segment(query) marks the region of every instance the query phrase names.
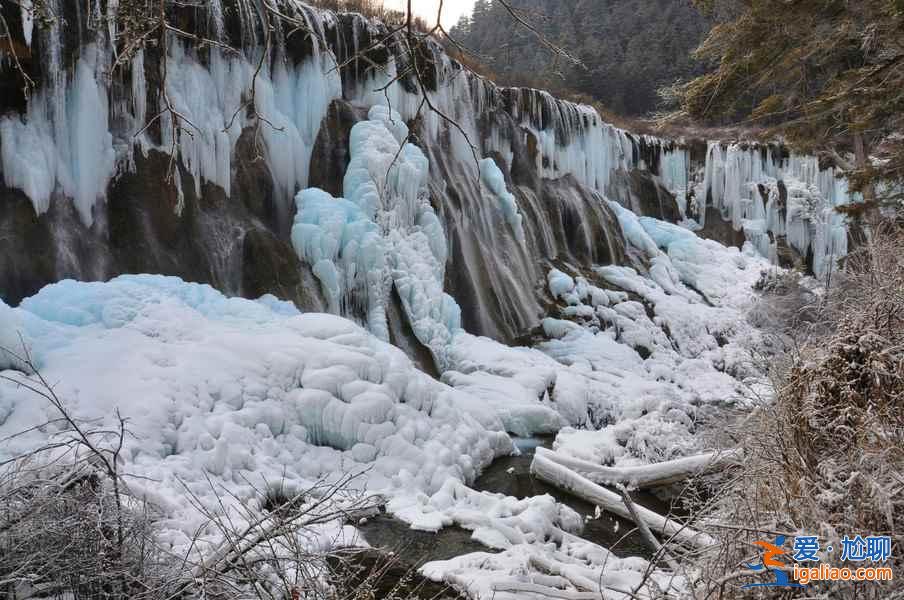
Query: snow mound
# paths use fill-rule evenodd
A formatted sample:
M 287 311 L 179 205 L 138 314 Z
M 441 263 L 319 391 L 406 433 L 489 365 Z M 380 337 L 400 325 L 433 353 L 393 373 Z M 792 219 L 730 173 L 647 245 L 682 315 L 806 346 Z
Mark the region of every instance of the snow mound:
M 132 492 L 150 500 L 168 514 L 163 539 L 178 546 L 186 545 L 198 518 L 187 502 L 183 483 L 207 501 L 215 502 L 204 473 L 246 501 L 254 492 L 249 482 L 280 481 L 299 490 L 321 478 L 336 479 L 349 472 L 365 472 L 361 485 L 392 497 L 439 492 L 448 481 L 468 482 L 495 457 L 513 450 L 493 410 L 416 370 L 404 353 L 343 318 L 321 314 L 301 314 L 271 297 L 256 301 L 225 297 L 208 285 L 190 284 L 170 276 L 123 276 L 106 283 L 63 282 L 47 287 L 17 308 L 0 307 L 0 324 L 5 335 L 12 323 L 24 330 L 44 377 L 57 383 L 56 391 L 78 418 L 110 420 L 118 408 L 136 436 L 126 440 L 124 470 L 138 477 L 129 481 Z M 55 417 L 50 407 L 24 389 L 4 380 L 0 386 L 0 437 L 24 430 Z M 43 442 L 55 432 L 53 424 L 9 441 L 0 450 L 0 461 Z M 6 371 L 13 378 L 24 374 Z

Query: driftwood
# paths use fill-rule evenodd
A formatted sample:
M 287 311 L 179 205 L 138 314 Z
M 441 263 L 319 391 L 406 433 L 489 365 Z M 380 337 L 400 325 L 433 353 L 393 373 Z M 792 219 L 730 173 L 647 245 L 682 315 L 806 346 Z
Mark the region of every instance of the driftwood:
M 671 556 L 659 542 L 653 534 L 645 521 L 638 514 L 636 505 L 631 497 L 629 492 L 623 485 L 619 484 L 618 489 L 622 496 L 625 505 L 645 541 L 654 553 L 653 562 L 658 555 L 663 558 L 668 564 L 672 571 L 676 573 L 679 571 L 679 565 Z
M 548 458 L 546 453 L 537 453 L 534 458 L 531 467 L 532 476 L 556 486 L 598 506 L 602 509 L 629 520 L 634 520 L 635 516 L 627 509 L 620 495 L 602 487 L 578 473 Z M 653 531 L 682 543 L 700 547 L 705 547 L 714 544 L 713 538 L 706 534 L 695 530 L 665 516 L 643 507 L 635 507 L 636 519 L 641 520 Z
M 536 454 L 565 467 L 600 485 L 614 485 L 621 484 L 636 489 L 642 489 L 666 485 L 686 480 L 693 476 L 716 471 L 738 462 L 742 455 L 736 451 L 712 452 L 655 464 L 632 467 L 605 467 L 597 464 L 543 448 L 538 448 Z

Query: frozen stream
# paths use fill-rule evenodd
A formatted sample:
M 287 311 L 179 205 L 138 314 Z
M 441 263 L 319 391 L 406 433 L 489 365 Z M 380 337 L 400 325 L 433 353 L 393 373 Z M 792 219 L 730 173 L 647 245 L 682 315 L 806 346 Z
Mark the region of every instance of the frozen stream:
M 547 494 L 576 511 L 586 520 L 581 537 L 613 551 L 619 557 L 638 556 L 649 560 L 651 553 L 632 523 L 608 513 L 595 517 L 596 507 L 589 503 L 534 478 L 529 472 L 535 449 L 540 446 L 552 449 L 553 435 L 528 438 L 513 438 L 516 447 L 521 451 L 520 455 L 497 458 L 474 482 L 473 489 L 522 498 Z M 494 551 L 471 539 L 471 532 L 459 527 L 446 527 L 436 533 L 413 530 L 405 523 L 388 515 L 382 514 L 359 527 L 365 538 L 373 546 L 396 552 L 407 563 L 418 566 L 427 562 L 446 559 L 472 552 L 491 552 Z M 635 492 L 631 495 L 637 503 L 663 514 L 669 513 L 669 505 L 650 493 Z

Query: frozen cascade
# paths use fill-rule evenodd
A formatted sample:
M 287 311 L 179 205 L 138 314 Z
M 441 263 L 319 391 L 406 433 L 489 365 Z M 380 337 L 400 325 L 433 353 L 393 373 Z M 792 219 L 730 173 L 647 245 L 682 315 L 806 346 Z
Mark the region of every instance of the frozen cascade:
M 288 219 L 290 199 L 307 184 L 311 155 L 319 128 L 330 102 L 341 95 L 341 81 L 330 54 L 319 50 L 315 43 L 312 57 L 297 64 L 291 60 L 275 60 L 254 77 L 259 58 L 255 53 L 229 54 L 212 47 L 206 60 L 200 62 L 193 48 L 173 37 L 167 59 L 166 91 L 173 109 L 182 116 L 176 125 L 161 96 L 158 106 L 148 108 L 144 50 L 137 53 L 131 63 L 128 102 L 114 96 L 109 77 L 109 41 L 114 35 L 112 18 L 109 29 L 95 32 L 94 39 L 82 46 L 74 72 L 67 78 L 62 55 L 64 45 L 58 18 L 48 26 L 44 41 L 51 64 L 49 80 L 29 99 L 27 112 L 21 118 L 15 115 L 0 118 L 0 137 L 3 179 L 7 186 L 20 189 L 30 198 L 38 215 L 46 211 L 55 188 L 72 199 L 84 224 L 93 223 L 92 210 L 97 199 L 103 199 L 119 162 L 133 169 L 132 152 L 135 145 L 144 153 L 151 147 L 169 154 L 174 136 L 179 159 L 192 178 L 197 195 L 204 180 L 217 185 L 229 195 L 234 153 L 239 136 L 249 124 L 245 103 L 254 80 L 256 108 L 270 122 L 260 126 L 267 163 L 282 198 L 282 211 Z M 210 19 L 214 34 L 223 34 L 223 11 L 219 1 L 210 2 Z M 161 127 L 160 144 L 155 144 L 144 129 L 149 117 L 160 112 Z M 114 118 L 126 123 L 125 131 L 110 131 Z M 30 41 L 32 21 L 25 18 L 23 35 Z M 101 3 L 91 1 L 89 11 L 93 14 L 101 10 Z M 63 7 L 55 3 L 54 14 L 63 14 Z M 114 134 L 124 140 L 114 149 Z M 116 3 L 108 2 L 107 11 L 115 11 Z
M 446 362 L 446 353 L 453 336 L 461 329 L 460 307 L 443 289 L 447 252 L 444 229 L 427 199 L 426 188 L 429 172 L 428 160 L 417 146 L 407 143 L 408 131 L 400 115 L 386 106 L 371 107 L 368 120 L 357 123 L 351 131 L 350 144 L 351 159 L 343 181 L 346 198 L 336 199 L 316 188 L 303 190 L 296 198 L 298 210 L 292 232 L 292 242 L 300 257 L 313 266 L 333 313 L 354 314 L 353 309 L 364 312 L 369 330 L 381 339 L 389 340 L 385 303 L 391 284 L 395 286 L 416 336 L 432 353 L 441 369 Z M 358 300 L 362 305 L 349 306 Z
M 167 91 L 174 107 L 191 125 L 183 123 L 178 135 L 178 150 L 182 163 L 193 178 L 196 193 L 200 195 L 201 181 L 208 181 L 222 188 L 229 196 L 235 146 L 244 128 L 249 125 L 247 117 L 240 109 L 254 79 L 257 110 L 270 122 L 259 124 L 264 144 L 266 161 L 283 202 L 283 218 L 288 218 L 290 210 L 288 204 L 297 191 L 307 185 L 311 155 L 319 128 L 330 102 L 341 95 L 339 76 L 326 56 L 319 53 L 294 67 L 277 62 L 275 67 L 254 77 L 255 65 L 244 57 L 228 57 L 218 50 L 211 52 L 210 64 L 205 66 L 181 44 L 175 44 L 168 59 Z M 173 124 L 169 114 L 164 112 L 162 140 L 172 139 Z
M 112 137 L 108 127 L 108 109 L 106 89 L 102 83 L 104 54 L 93 43 L 83 48 L 71 79 L 48 89 L 42 89 L 31 98 L 24 120 L 14 115 L 0 118 L 0 145 L 2 149 L 3 178 L 7 186 L 19 188 L 28 195 L 39 215 L 49 208 L 51 195 L 57 185 L 72 199 L 83 222 L 90 224 L 93 220 L 92 209 L 97 199 L 104 197 L 108 183 L 115 170 L 115 156 Z
M 506 107 L 515 119 L 537 142 L 536 168 L 544 177 L 555 178 L 570 173 L 581 183 L 601 193 L 606 193 L 612 173 L 618 169 L 628 169 L 634 166 L 633 157 L 633 142 L 626 132 L 604 122 L 592 107 L 559 100 L 545 91 L 526 89 L 504 89 Z
M 731 222 L 736 231 L 744 230 L 746 236 L 764 256 L 774 258 L 776 254 L 776 236 L 785 236 L 790 246 L 803 256 L 812 255 L 812 267 L 814 274 L 821 278 L 829 274 L 835 261 L 847 254 L 847 229 L 845 219 L 835 208 L 859 200 L 859 196 L 849 192 L 847 180 L 833 168 L 821 169 L 817 157 L 792 154 L 788 157 L 777 156 L 772 147 L 747 146 L 709 142 L 703 182 L 696 191 L 696 199 L 705 201 L 698 207 L 699 225 L 705 224 L 707 204 L 719 210 L 723 219 Z
M 514 141 L 500 119 L 481 116 L 502 112 L 514 122 L 530 149 L 536 173 L 551 179 L 569 175 L 598 193 L 609 194 L 615 172 L 646 168 L 675 194 L 680 213 L 704 226 L 706 204 L 714 206 L 766 256 L 776 256 L 775 235 L 787 235 L 789 244 L 802 255 L 812 254 L 813 271 L 824 276 L 835 257 L 844 256 L 847 242 L 843 218 L 831 209 L 850 200 L 845 183 L 832 169 L 821 170 L 815 157 L 780 157 L 772 148 L 710 142 L 701 186 L 688 177 L 695 169 L 686 146 L 650 136 L 636 136 L 604 122 L 592 107 L 559 100 L 544 91 L 502 88 L 464 71 L 437 46 L 432 49 L 438 85 L 428 92 L 433 103 L 456 120 L 482 156 L 501 156 L 503 170 L 512 166 Z M 379 92 L 395 75 L 399 58 L 390 51 L 385 68 L 364 76 L 356 60 L 346 69 L 333 68 L 379 35 L 379 27 L 357 16 L 344 25 L 329 11 L 318 11 L 294 0 L 280 0 L 288 12 L 307 23 L 313 32 L 308 55 L 300 60 L 290 56 L 285 32 L 280 30 L 260 73 L 254 75 L 264 45 L 253 15 L 243 1 L 225 11 L 223 0 L 210 1 L 203 19 L 204 33 L 231 43 L 223 15 L 232 14 L 240 28 L 241 53 L 227 53 L 214 46 L 202 57 L 173 36 L 167 61 L 167 92 L 175 110 L 185 117 L 176 134 L 176 152 L 198 193 L 206 180 L 230 194 L 236 145 L 243 130 L 254 125 L 276 189 L 276 208 L 281 226 L 290 225 L 294 195 L 308 185 L 311 156 L 322 121 L 332 100 L 340 97 L 366 107 L 389 103 L 406 121 L 416 116 L 421 96 L 402 80 Z M 108 74 L 115 20 L 99 18 L 116 12 L 116 4 L 93 1 L 80 19 L 85 19 L 76 67 L 67 76 L 62 54 L 67 50 L 57 21 L 40 33 L 51 74 L 30 100 L 25 116 L 5 115 L 0 121 L 2 171 L 6 185 L 20 189 L 32 200 L 36 213 L 46 212 L 55 189 L 72 198 L 84 223 L 91 224 L 93 204 L 105 196 L 107 185 L 116 173 L 134 169 L 133 149 L 170 151 L 174 125 L 169 113 L 163 112 L 160 139 L 153 141 L 148 133 L 132 138 L 165 105 L 147 106 L 149 87 L 143 74 L 150 59 L 140 52 L 132 60 L 125 99 Z M 441 144 L 447 135 L 453 159 L 466 171 L 471 170 L 472 150 L 460 132 L 429 111 L 423 114 L 421 132 L 428 145 Z M 493 194 L 518 238 L 518 212 L 507 195 Z M 256 109 L 269 123 L 255 123 L 247 105 L 253 80 Z M 25 17 L 21 36 L 30 43 L 34 23 Z M 782 181 L 789 194 L 789 206 L 782 206 L 784 193 L 776 181 Z M 52 0 L 56 13 L 66 12 L 59 0 Z M 757 184 L 765 186 L 768 198 L 761 200 Z M 105 26 L 92 30 L 94 18 Z
M 689 165 L 690 160 L 686 149 L 676 147 L 663 150 L 660 160 L 660 177 L 666 188 L 675 194 L 681 215 L 687 215 Z

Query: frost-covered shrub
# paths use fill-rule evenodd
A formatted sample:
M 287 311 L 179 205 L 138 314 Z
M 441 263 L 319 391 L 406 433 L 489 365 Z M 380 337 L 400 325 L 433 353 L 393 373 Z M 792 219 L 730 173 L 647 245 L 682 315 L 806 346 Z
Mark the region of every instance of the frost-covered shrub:
M 812 334 L 814 327 L 822 321 L 820 310 L 822 306 L 822 299 L 812 288 L 816 285 L 815 281 L 796 271 L 776 270 L 763 271 L 754 288 L 759 293 L 759 297 L 748 314 L 748 321 L 766 334 L 779 337 L 781 343 L 786 344 L 795 340 L 803 340 Z
M 75 599 L 111 598 L 147 598 L 150 588 L 162 593 L 169 583 L 176 583 L 175 567 L 153 542 L 153 525 L 149 514 L 141 505 L 123 509 L 117 505 L 108 480 L 98 471 L 83 470 L 74 474 L 18 471 L 8 472 L 0 484 L 0 578 L 5 584 L 0 597 L 60 597 L 68 594 Z
M 904 232 L 891 226 L 876 231 L 869 245 L 854 253 L 821 303 L 814 320 L 820 324 L 796 338 L 800 345 L 775 360 L 789 365 L 777 373 L 774 398 L 737 422 L 734 433 L 746 456 L 741 470 L 716 482 L 716 498 L 703 512 L 721 525 L 712 530 L 722 539 L 718 551 L 703 559 L 701 586 L 732 598 L 731 590 L 751 581 L 751 573 L 737 570 L 754 553 L 753 542 L 785 532 L 789 535 L 818 535 L 823 549 L 832 544 L 836 552 L 823 554 L 823 560 L 838 567 L 842 536 L 869 535 L 899 536 L 904 527 L 904 496 L 900 492 L 904 470 L 904 242 Z M 891 598 L 904 591 L 901 582 L 810 583 L 809 595 L 821 598 Z M 776 327 L 798 326 L 798 310 L 784 312 Z M 763 286 L 773 295 L 783 285 L 794 296 L 798 295 L 786 281 Z M 889 566 L 899 570 L 904 564 L 899 552 L 893 552 Z

